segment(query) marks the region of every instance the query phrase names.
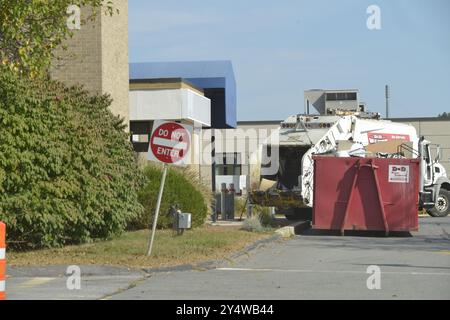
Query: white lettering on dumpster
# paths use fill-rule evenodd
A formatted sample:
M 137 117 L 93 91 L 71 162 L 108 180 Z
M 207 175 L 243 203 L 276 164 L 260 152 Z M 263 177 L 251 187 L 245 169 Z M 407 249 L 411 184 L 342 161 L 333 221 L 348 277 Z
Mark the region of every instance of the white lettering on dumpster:
M 410 179 L 409 177 L 410 175 L 410 170 L 409 166 L 399 165 L 389 165 L 389 182 L 392 183 L 409 183 Z

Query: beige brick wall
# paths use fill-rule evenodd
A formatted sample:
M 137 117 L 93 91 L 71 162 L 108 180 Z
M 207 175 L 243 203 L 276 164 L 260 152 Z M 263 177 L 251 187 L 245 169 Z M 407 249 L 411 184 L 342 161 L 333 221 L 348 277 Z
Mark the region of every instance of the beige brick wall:
M 129 124 L 129 67 L 128 44 L 128 0 L 113 0 L 114 10 L 118 9 L 119 13 L 115 13 L 112 17 L 108 15 L 102 15 L 101 24 L 102 56 L 102 92 L 110 94 L 113 99 L 111 110 L 113 113 L 125 118 L 126 123 Z
M 119 14 L 115 10 L 113 16 L 106 15 L 102 10 L 98 8 L 96 20 L 81 26 L 81 30 L 74 30 L 74 36 L 66 41 L 67 51 L 59 49 L 56 54 L 60 59 L 54 61 L 51 73 L 52 77 L 69 85 L 82 84 L 89 91 L 94 94 L 99 93 L 105 93 L 110 94 L 113 100 L 111 107 L 113 113 L 125 119 L 126 123 L 129 124 L 129 103 L 128 90 L 129 86 L 128 59 L 128 0 L 113 0 L 114 10 L 118 8 Z M 91 8 L 81 8 L 81 18 L 85 19 L 93 13 Z
M 92 93 L 102 93 L 102 79 L 101 70 L 102 66 L 101 55 L 102 46 L 101 39 L 101 21 L 97 20 L 93 22 L 88 22 L 86 25 L 82 25 L 80 30 L 74 30 L 74 35 L 63 44 L 67 46 L 67 51 L 58 48 L 56 53 L 58 60 L 54 61 L 51 74 L 54 79 L 61 81 L 70 86 L 75 85 L 82 84 Z M 92 14 L 92 9 L 88 8 L 81 8 L 81 19 L 85 19 Z

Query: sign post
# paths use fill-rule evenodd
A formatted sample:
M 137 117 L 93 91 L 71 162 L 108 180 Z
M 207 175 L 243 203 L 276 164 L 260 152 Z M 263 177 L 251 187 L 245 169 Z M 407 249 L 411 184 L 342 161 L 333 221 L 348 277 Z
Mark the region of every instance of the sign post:
M 161 180 L 161 182 L 159 192 L 156 206 L 154 219 L 152 229 L 151 238 L 148 246 L 147 255 L 151 256 L 153 246 L 154 238 L 156 231 L 157 224 L 160 208 L 166 177 L 168 168 L 168 164 L 164 164 L 163 173 Z
M 164 121 L 155 121 L 150 141 L 150 146 L 148 154 L 148 160 L 163 163 L 163 171 L 155 212 L 151 235 L 146 255 L 151 256 L 158 219 L 164 188 L 166 178 L 169 164 L 181 166 L 186 164 L 189 161 L 191 141 L 192 127 L 180 123 Z

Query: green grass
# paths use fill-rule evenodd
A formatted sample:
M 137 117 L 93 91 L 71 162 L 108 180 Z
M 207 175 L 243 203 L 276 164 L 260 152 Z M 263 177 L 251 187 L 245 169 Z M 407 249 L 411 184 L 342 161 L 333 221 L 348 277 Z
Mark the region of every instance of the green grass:
M 153 268 L 189 264 L 194 264 L 199 262 L 224 258 L 228 256 L 233 252 L 241 250 L 255 241 L 268 237 L 271 233 L 253 233 L 244 231 L 237 228 L 230 228 L 206 226 L 192 231 L 187 231 L 183 236 L 175 236 L 171 230 L 157 231 L 152 256 L 147 258 L 146 253 L 150 231 L 146 230 L 126 233 L 120 237 L 112 240 L 77 246 L 70 246 L 58 249 L 48 249 L 25 252 L 8 252 L 7 259 L 8 265 L 15 266 L 28 266 L 65 265 L 73 264 L 77 265 L 87 265 L 91 264 L 119 266 L 135 268 Z

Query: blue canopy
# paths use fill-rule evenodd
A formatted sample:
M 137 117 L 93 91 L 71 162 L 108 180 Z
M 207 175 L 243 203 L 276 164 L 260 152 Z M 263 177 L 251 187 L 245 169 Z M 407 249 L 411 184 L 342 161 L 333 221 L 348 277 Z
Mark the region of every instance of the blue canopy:
M 236 83 L 233 69 L 231 61 L 199 61 L 195 62 L 164 62 L 130 63 L 130 81 L 142 81 L 154 79 L 181 78 L 204 90 L 205 96 L 211 99 L 211 118 L 212 128 L 235 128 L 237 124 L 236 105 Z

